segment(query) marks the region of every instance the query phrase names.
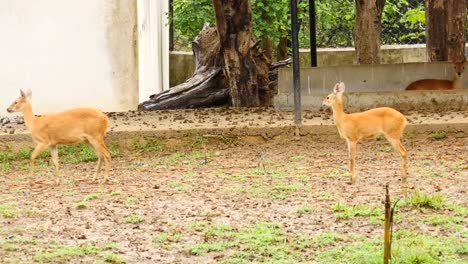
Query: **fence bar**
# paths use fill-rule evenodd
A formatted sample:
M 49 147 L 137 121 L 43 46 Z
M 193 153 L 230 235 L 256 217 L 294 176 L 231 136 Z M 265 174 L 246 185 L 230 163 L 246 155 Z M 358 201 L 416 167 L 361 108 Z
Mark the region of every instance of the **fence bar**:
M 295 116 L 294 121 L 297 128 L 301 125 L 301 105 L 300 82 L 300 75 L 299 52 L 299 44 L 298 35 L 299 31 L 298 16 L 298 11 L 297 0 L 291 0 L 291 14 L 292 36 L 292 51 L 293 63 L 294 95 L 294 103 L 295 107 L 294 108 Z
M 316 34 L 316 26 L 315 5 L 315 0 L 309 0 L 309 17 L 310 37 L 310 49 L 311 63 L 311 67 L 317 67 L 317 55 Z
M 173 20 L 174 14 L 173 4 L 173 0 L 169 0 L 169 24 L 169 50 L 172 51 L 174 50 L 174 24 Z

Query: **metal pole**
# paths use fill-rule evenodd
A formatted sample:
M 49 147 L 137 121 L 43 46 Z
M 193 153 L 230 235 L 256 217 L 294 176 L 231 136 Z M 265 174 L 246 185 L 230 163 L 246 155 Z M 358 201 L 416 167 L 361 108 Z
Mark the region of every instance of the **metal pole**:
M 169 17 L 170 21 L 169 28 L 169 50 L 172 51 L 174 50 L 174 25 L 173 19 L 174 15 L 173 4 L 173 0 L 169 0 Z
M 297 0 L 291 0 L 291 14 L 292 36 L 292 51 L 293 63 L 294 95 L 294 108 L 295 116 L 294 121 L 297 129 L 301 124 L 301 104 L 300 81 L 300 75 L 299 52 L 299 47 L 298 34 L 299 30 L 298 21 L 298 11 Z
M 310 37 L 310 49 L 311 63 L 311 67 L 317 67 L 317 56 L 316 35 L 316 27 L 315 6 L 315 0 L 309 0 L 309 17 Z

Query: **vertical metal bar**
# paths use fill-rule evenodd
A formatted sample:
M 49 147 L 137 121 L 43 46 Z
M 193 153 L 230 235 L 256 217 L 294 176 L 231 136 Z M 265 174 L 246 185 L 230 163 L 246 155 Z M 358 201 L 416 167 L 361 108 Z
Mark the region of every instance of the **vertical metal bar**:
M 294 96 L 294 108 L 295 116 L 294 121 L 297 128 L 301 125 L 301 102 L 300 79 L 300 75 L 299 52 L 299 44 L 298 35 L 299 31 L 298 20 L 298 9 L 297 0 L 291 0 L 291 14 L 292 36 L 292 52 L 293 62 Z
M 172 51 L 174 50 L 174 25 L 173 21 L 174 13 L 173 4 L 173 0 L 169 0 L 169 22 L 170 20 L 169 29 L 169 50 Z
M 315 6 L 315 0 L 309 0 L 309 17 L 310 37 L 310 49 L 311 63 L 311 67 L 317 67 L 317 55 L 316 34 L 316 27 Z

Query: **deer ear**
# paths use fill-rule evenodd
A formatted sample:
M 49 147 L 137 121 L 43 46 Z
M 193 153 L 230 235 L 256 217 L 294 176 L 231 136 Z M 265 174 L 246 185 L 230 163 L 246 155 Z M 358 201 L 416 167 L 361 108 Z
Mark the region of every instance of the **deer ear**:
M 29 88 L 26 92 L 21 89 L 20 88 L 20 93 L 22 97 L 26 99 L 26 98 L 29 99 L 31 98 L 32 92 Z
M 344 92 L 345 90 L 345 84 L 342 82 L 338 83 L 337 83 L 334 88 L 333 92 L 336 94 L 340 94 Z

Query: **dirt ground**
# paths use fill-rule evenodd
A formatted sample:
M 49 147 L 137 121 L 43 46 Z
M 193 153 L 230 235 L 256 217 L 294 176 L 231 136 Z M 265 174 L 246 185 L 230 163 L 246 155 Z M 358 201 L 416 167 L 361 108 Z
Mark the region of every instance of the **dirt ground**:
M 95 162 L 72 162 L 62 159 L 63 184 L 56 186 L 48 156 L 40 160 L 33 183 L 27 182 L 27 159 L 12 159 L 1 173 L 0 182 L 0 263 L 54 262 L 77 263 L 122 262 L 135 263 L 241 263 L 248 262 L 293 263 L 367 263 L 365 257 L 360 261 L 342 260 L 338 254 L 331 262 L 327 252 L 366 251 L 358 242 L 380 240 L 383 236 L 383 213 L 384 185 L 389 184 L 393 200 L 402 199 L 402 206 L 397 209 L 394 229 L 432 238 L 449 243 L 454 236 L 464 249 L 450 255 L 441 249 L 438 259 L 450 258 L 455 263 L 462 263 L 468 259 L 466 222 L 468 161 L 468 137 L 462 132 L 408 133 L 403 143 L 409 152 L 409 177 L 406 183 L 401 182 L 399 158 L 384 139 L 359 143 L 357 166 L 358 182 L 351 186 L 347 169 L 347 150 L 343 140 L 334 135 L 319 135 L 307 134 L 297 138 L 288 133 L 266 136 L 203 134 L 167 139 L 143 138 L 137 134 L 120 141 L 117 135 L 109 138 L 108 143 L 115 146 L 111 184 L 99 184 L 90 182 Z M 221 126 L 246 127 L 250 126 L 267 127 L 291 120 L 291 113 L 240 111 L 237 116 L 245 116 L 241 124 L 236 115 L 227 115 L 221 110 L 210 110 L 216 115 L 204 110 L 167 112 L 162 114 L 110 114 L 113 121 L 112 131 L 156 129 L 181 130 L 184 126 L 205 128 Z M 465 112 L 429 115 L 412 113 L 410 123 L 468 123 Z M 424 193 L 431 197 L 442 197 L 443 207 L 412 204 L 408 198 Z M 305 121 L 330 126 L 329 113 L 306 113 Z M 3 135 L 22 134 L 21 124 L 3 125 Z M 457 220 L 453 225 L 435 224 L 429 220 L 439 216 Z M 10 139 L 1 146 L 19 149 Z M 351 211 L 361 207 L 373 211 L 367 213 Z M 279 240 L 264 238 L 265 232 L 272 236 L 279 235 Z M 325 236 L 334 238 L 329 242 L 316 240 Z M 403 258 L 403 250 L 397 247 L 398 257 Z

